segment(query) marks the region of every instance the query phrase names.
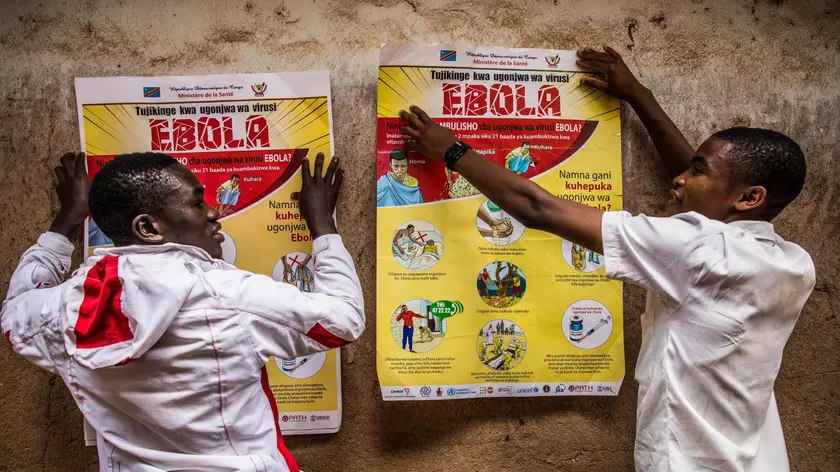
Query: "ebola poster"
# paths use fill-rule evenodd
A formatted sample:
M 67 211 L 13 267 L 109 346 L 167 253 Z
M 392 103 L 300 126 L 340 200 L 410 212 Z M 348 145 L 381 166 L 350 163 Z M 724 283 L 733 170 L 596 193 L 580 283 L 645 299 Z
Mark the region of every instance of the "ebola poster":
M 148 152 L 169 154 L 192 171 L 205 188 L 204 201 L 219 210 L 224 235 L 223 260 L 241 269 L 263 274 L 307 292 L 313 289 L 314 280 L 309 231 L 291 194 L 301 188 L 300 168 L 303 158 L 321 153 L 332 155 L 330 89 L 327 71 L 270 74 L 217 75 L 186 77 L 77 78 L 76 89 L 82 148 L 87 154 L 87 165 L 91 180 L 105 163 L 123 153 Z M 279 412 L 279 421 L 283 434 L 336 433 L 341 423 L 340 351 L 334 350 L 306 357 L 270 360 L 264 371 L 263 387 L 275 399 Z M 113 244 L 99 228 L 95 221 L 87 219 L 85 253 Z
M 420 45 L 388 45 L 382 47 L 378 77 L 377 178 L 377 367 L 383 400 L 414 400 L 581 395 L 617 395 L 624 375 L 622 284 L 605 278 L 604 256 L 550 234 L 529 229 L 484 196 L 465 177 L 446 169 L 443 163 L 404 149 L 399 111 L 415 103 L 487 159 L 537 183 L 554 195 L 606 210 L 622 209 L 622 193 L 619 101 L 581 84 L 581 78 L 594 75 L 578 70 L 573 51 L 492 48 L 434 44 Z

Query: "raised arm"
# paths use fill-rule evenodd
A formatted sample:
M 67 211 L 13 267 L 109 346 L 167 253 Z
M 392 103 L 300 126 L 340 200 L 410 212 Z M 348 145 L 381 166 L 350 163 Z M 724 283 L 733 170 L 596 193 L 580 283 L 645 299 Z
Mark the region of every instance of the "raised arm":
M 60 165 L 54 169 L 58 179 L 56 190 L 61 206 L 48 232 L 42 235 L 36 244 L 25 252 L 11 278 L 7 298 L 9 300 L 30 290 L 55 286 L 61 283 L 69 272 L 72 253 L 74 248 L 70 240 L 81 227 L 88 214 L 88 195 L 90 183 L 85 166 L 85 154 L 66 153 L 60 160 Z
M 629 103 L 639 117 L 648 132 L 667 171 L 672 178 L 682 173 L 687 169 L 694 154 L 694 149 L 661 107 L 650 90 L 643 86 L 631 72 L 619 54 L 610 47 L 605 47 L 605 52 L 600 52 L 587 48 L 578 51 L 578 65 L 585 69 L 603 74 L 604 79 L 585 78 L 581 82 Z
M 602 254 L 601 221 L 603 213 L 597 209 L 554 196 L 536 184 L 492 162 L 473 151 L 469 151 L 455 163 L 455 170 L 461 174 L 489 199 L 527 227 L 550 232 L 577 243 Z M 402 132 L 415 141 L 406 143 L 406 149 L 420 152 L 433 159 L 442 160 L 445 151 L 458 140 L 452 131 L 434 122 L 424 111 L 417 107 L 411 107 L 411 112 L 401 111 L 401 117 L 411 125 L 402 127 Z

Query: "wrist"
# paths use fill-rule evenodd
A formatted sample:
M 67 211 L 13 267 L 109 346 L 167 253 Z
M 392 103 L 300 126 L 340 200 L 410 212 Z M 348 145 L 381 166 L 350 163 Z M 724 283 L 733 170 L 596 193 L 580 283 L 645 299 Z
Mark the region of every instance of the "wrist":
M 87 215 L 82 216 L 65 213 L 60 211 L 53 221 L 49 229 L 50 232 L 57 233 L 62 235 L 70 239 L 77 233 L 82 226 Z
M 630 97 L 627 101 L 634 109 L 648 107 L 651 103 L 655 103 L 655 98 L 651 90 L 640 84 L 639 84 L 638 88 L 632 93 Z
M 314 240 L 321 236 L 329 234 L 338 234 L 334 219 L 330 216 L 323 218 L 314 218 L 310 221 L 307 221 L 307 225 L 309 229 L 312 240 Z

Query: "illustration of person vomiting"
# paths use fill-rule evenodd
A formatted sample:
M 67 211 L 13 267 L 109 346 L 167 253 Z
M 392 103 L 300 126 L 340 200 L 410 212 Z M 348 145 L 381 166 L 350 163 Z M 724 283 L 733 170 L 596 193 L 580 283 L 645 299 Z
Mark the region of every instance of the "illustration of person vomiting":
M 423 316 L 409 310 L 406 305 L 401 305 L 399 313 L 396 318 L 397 323 L 402 320 L 403 322 L 402 348 L 405 349 L 407 343 L 409 352 L 416 353 L 413 349 L 414 318 L 423 318 Z
M 511 171 L 519 175 L 527 173 L 530 167 L 536 168 L 536 163 L 530 155 L 530 144 L 528 141 L 524 141 L 521 146 L 511 151 L 505 158 L 505 167 Z
M 377 180 L 377 207 L 382 207 L 410 205 L 423 203 L 423 198 L 419 188 L 419 183 L 416 178 L 408 174 L 408 160 L 405 151 L 401 150 L 395 150 L 390 153 L 390 171 L 385 174 Z
M 220 185 L 216 192 L 217 209 L 222 217 L 232 212 L 232 208 L 237 204 L 240 193 L 240 189 L 239 185 L 240 177 L 238 174 L 233 174 L 230 179 Z

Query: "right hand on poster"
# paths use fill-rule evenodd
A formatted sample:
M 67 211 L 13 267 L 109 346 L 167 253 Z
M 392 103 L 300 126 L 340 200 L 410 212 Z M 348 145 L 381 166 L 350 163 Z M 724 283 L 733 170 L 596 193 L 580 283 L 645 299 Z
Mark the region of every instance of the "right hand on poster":
M 401 129 L 402 133 L 414 140 L 414 142 L 406 142 L 405 146 L 406 150 L 416 151 L 436 160 L 443 160 L 445 151 L 457 141 L 456 135 L 449 129 L 438 124 L 428 116 L 426 112 L 416 106 L 410 106 L 410 112 L 403 110 L 400 111 L 400 117 L 409 123 L 409 126 L 403 126 Z
M 585 78 L 580 81 L 584 84 L 598 89 L 608 94 L 625 101 L 632 102 L 638 99 L 646 90 L 629 69 L 618 52 L 608 46 L 604 46 L 605 53 L 588 48 L 578 50 L 577 54 L 579 58 L 576 64 L 587 70 L 604 74 L 604 80 L 592 78 Z
M 291 196 L 300 203 L 300 211 L 308 226 L 313 240 L 324 235 L 337 233 L 333 214 L 335 210 L 339 192 L 344 176 L 344 172 L 337 157 L 333 157 L 325 176 L 323 172 L 324 153 L 318 153 L 314 165 L 314 174 L 310 170 L 309 159 L 304 159 L 302 165 L 302 187 L 300 192 Z

